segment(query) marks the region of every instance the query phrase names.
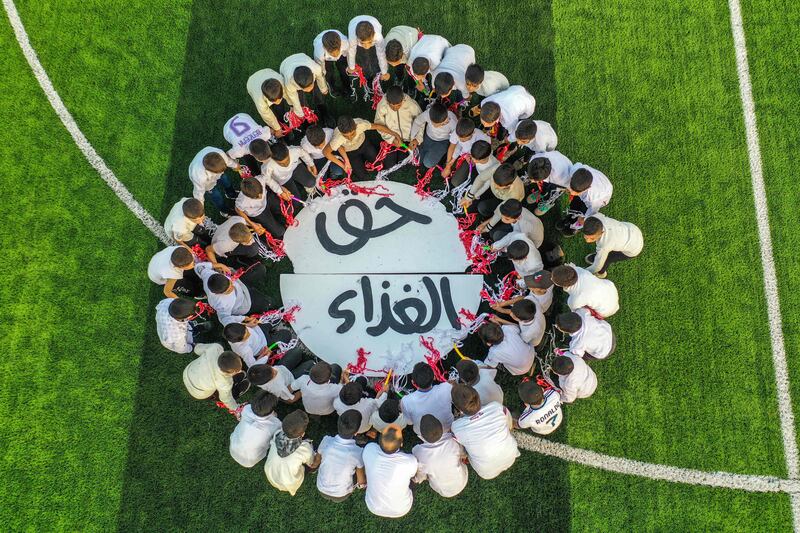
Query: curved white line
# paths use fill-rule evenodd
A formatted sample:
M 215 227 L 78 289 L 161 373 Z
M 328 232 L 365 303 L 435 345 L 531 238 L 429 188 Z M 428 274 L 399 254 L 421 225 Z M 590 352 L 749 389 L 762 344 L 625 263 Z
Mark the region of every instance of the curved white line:
M 800 491 L 800 481 L 767 476 L 747 475 L 719 472 L 707 472 L 644 462 L 611 456 L 546 440 L 526 433 L 515 432 L 518 443 L 524 449 L 552 457 L 615 473 L 671 482 L 763 493 L 774 493 L 781 492 L 793 494 L 793 502 Z M 163 228 L 138 202 L 108 167 L 83 134 L 56 91 L 32 47 L 13 0 L 3 0 L 4 7 L 21 49 L 54 110 L 86 158 L 122 201 L 156 237 L 166 244 L 171 243 Z M 782 348 L 782 334 L 780 330 L 780 315 L 778 306 L 777 324 Z M 768 257 L 771 263 L 771 242 Z M 763 178 L 760 191 L 763 196 Z M 767 224 L 767 239 L 769 239 L 769 229 Z M 762 259 L 764 259 L 764 249 L 762 245 Z M 774 263 L 771 271 L 774 279 Z M 777 290 L 773 294 L 777 302 Z M 775 341 L 773 337 L 773 352 L 775 348 Z M 785 353 L 783 353 L 784 365 L 785 370 Z M 788 379 L 785 384 L 788 392 Z M 767 209 L 765 201 L 762 208 Z

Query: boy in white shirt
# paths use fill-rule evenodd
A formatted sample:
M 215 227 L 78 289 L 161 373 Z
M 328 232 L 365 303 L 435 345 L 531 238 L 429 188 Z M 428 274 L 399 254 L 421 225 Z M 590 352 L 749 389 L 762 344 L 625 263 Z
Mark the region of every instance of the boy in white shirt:
M 267 324 L 261 324 L 253 320 L 238 321 L 230 317 L 225 317 L 220 320 L 223 325 L 223 336 L 228 342 L 232 350 L 242 358 L 248 367 L 267 361 L 272 352 L 268 347 L 276 342 L 288 343 L 291 339 L 291 333 L 285 329 L 276 329 Z M 293 357 L 295 352 L 292 352 Z
M 195 270 L 204 283 L 204 289 L 208 297 L 208 302 L 217 313 L 218 320 L 222 321 L 228 317 L 234 317 L 233 320 L 243 321 L 247 319 L 253 321 L 257 319 L 248 319 L 247 315 L 261 313 L 273 307 L 270 299 L 251 287 L 251 284 L 260 283 L 265 272 L 258 273 L 258 268 L 248 271 L 238 279 L 232 281 L 225 275 L 215 272 L 210 262 L 203 262 L 196 265 Z
M 492 250 L 497 251 L 506 251 L 508 257 L 511 261 L 516 271 L 521 278 L 539 271 L 544 267 L 540 253 L 533 243 L 523 233 L 509 233 L 505 238 L 497 242 L 492 245 Z M 509 243 L 502 249 L 499 245 Z
M 347 410 L 354 409 L 361 413 L 362 416 L 361 423 L 356 434 L 361 436 L 370 430 L 370 420 L 373 413 L 377 408 L 377 402 L 375 398 L 371 398 L 365 397 L 362 385 L 357 380 L 344 384 L 339 393 L 338 398 L 334 399 L 333 406 L 336 411 L 340 416 Z
M 492 307 L 495 311 L 510 315 L 513 320 L 517 321 L 522 339 L 527 343 L 534 347 L 538 346 L 543 340 L 546 328 L 546 319 L 533 300 L 526 298 L 522 298 L 513 303 L 510 308 Z
M 605 359 L 615 351 L 616 345 L 616 338 L 609 323 L 604 320 L 594 317 L 587 308 L 579 308 L 574 311 L 560 314 L 556 317 L 555 326 L 561 331 L 570 336 L 569 350 L 572 354 L 583 357 L 588 360 Z
M 365 469 L 367 481 L 367 488 L 365 496 L 365 502 L 369 511 L 378 516 L 389 518 L 400 518 L 410 511 L 413 505 L 413 494 L 410 488 L 410 484 L 417 471 L 418 463 L 413 455 L 401 451 L 403 440 L 402 430 L 398 426 L 390 425 L 381 434 L 380 443 L 368 443 L 364 449 L 362 457 Z
M 441 102 L 435 102 L 414 119 L 411 130 L 412 142 L 408 145 L 412 149 L 419 147 L 420 162 L 425 171 L 430 168 L 438 165 L 446 154 L 450 145 L 450 136 L 455 130 L 458 119 L 454 113 L 450 111 Z
M 320 465 L 317 475 L 317 487 L 323 498 L 337 503 L 346 500 L 352 493 L 356 487 L 362 489 L 366 487 L 366 477 L 362 455 L 362 448 L 357 445 L 354 439 L 355 434 L 361 423 L 361 414 L 357 411 L 352 409 L 342 413 L 337 422 L 338 435 L 334 436 L 328 435 L 323 438 L 317 450 L 317 457 Z M 355 475 L 356 481 L 355 485 L 353 479 Z
M 269 128 L 257 124 L 251 116 L 245 113 L 238 113 L 229 119 L 223 127 L 223 136 L 232 146 L 227 152 L 228 156 L 235 160 L 242 159 L 242 163 L 247 165 L 253 175 L 259 174 L 260 164 L 270 158 L 269 143 L 273 137 Z
M 347 73 L 347 63 L 349 51 L 349 44 L 346 36 L 337 30 L 333 29 L 323 31 L 316 36 L 313 43 L 314 60 L 322 67 L 330 94 L 335 98 L 346 94 L 349 87 L 350 78 Z M 338 73 L 338 80 L 335 74 Z
M 314 451 L 312 441 L 303 439 L 308 423 L 308 416 L 301 410 L 295 410 L 283 419 L 281 430 L 277 431 L 271 442 L 269 451 L 265 465 L 265 472 L 267 479 L 271 485 L 279 490 L 289 492 L 293 497 L 304 481 L 305 465 L 313 470 L 319 466 L 319 460 Z
M 522 339 L 520 327 L 493 316 L 478 329 L 478 336 L 490 350 L 484 362 L 489 367 L 494 368 L 501 364 L 511 374 L 517 376 L 527 374 L 533 366 L 535 354 L 535 349 Z
M 509 237 L 512 233 L 521 233 L 527 237 L 537 249 L 541 247 L 544 241 L 544 228 L 540 219 L 524 207 L 521 201 L 511 198 L 503 202 L 495 212 L 489 222 L 483 229 L 489 232 L 491 238 L 497 248 L 504 248 L 510 244 Z
M 419 38 L 418 42 L 414 45 L 409 54 L 408 63 L 411 68 L 411 73 L 415 86 L 416 92 L 415 99 L 422 106 L 424 101 L 431 95 L 432 87 L 432 71 L 436 69 L 441 61 L 447 48 L 451 45 L 446 39 L 440 36 L 429 34 L 425 34 Z
M 502 388 L 494 381 L 498 370 L 495 368 L 481 367 L 474 361 L 467 359 L 462 359 L 455 365 L 458 372 L 459 382 L 472 387 L 478 392 L 482 406 L 492 402 L 503 403 L 504 394 Z
M 160 301 L 156 308 L 156 320 L 157 332 L 162 346 L 176 353 L 190 353 L 203 335 L 210 331 L 214 326 L 209 322 L 196 323 L 189 319 L 197 316 L 197 302 L 183 298 L 167 298 Z
M 271 130 L 273 137 L 280 138 L 291 132 L 291 128 L 286 122 L 286 115 L 291 108 L 285 99 L 282 74 L 268 68 L 257 71 L 251 75 L 247 82 L 247 90 L 253 101 L 263 121 Z
M 583 225 L 585 218 L 595 214 L 609 203 L 613 192 L 613 187 L 609 179 L 600 171 L 579 163 L 572 165 L 572 173 L 567 191 L 573 197 L 563 218 L 556 223 L 556 228 L 566 236 L 573 235 Z
M 194 257 L 191 251 L 186 246 L 168 246 L 154 255 L 148 265 L 148 276 L 152 282 L 163 286 L 163 294 L 169 298 L 177 298 L 179 293 L 184 296 L 195 297 L 203 295 L 202 282 L 194 271 Z
M 617 288 L 610 280 L 598 278 L 586 270 L 571 264 L 559 266 L 553 269 L 550 276 L 555 286 L 560 287 L 569 295 L 567 301 L 569 308 L 573 311 L 582 307 L 589 307 L 601 317 L 607 318 L 619 311 L 619 298 Z
M 512 466 L 519 454 L 516 441 L 510 431 L 513 424 L 511 415 L 502 404 L 493 402 L 481 407 L 479 394 L 471 387 L 459 384 L 452 388 L 452 401 L 459 414 L 453 423 L 452 430 L 456 440 L 465 448 L 470 464 L 479 476 L 484 479 L 493 479 Z
M 465 84 L 467 91 L 463 96 L 468 99 L 469 116 L 476 117 L 480 114 L 480 103 L 487 97 L 507 89 L 510 85 L 507 78 L 502 74 L 496 71 L 485 71 L 479 64 L 472 64 L 467 67 L 465 74 Z
M 277 217 L 283 218 L 276 197 L 272 196 L 272 202 L 268 201 L 268 193 L 266 189 L 266 179 L 261 175 L 242 180 L 240 191 L 235 202 L 236 212 L 256 234 L 262 235 L 266 232 L 278 239 L 282 239 L 286 229 L 284 225 L 278 222 Z M 257 243 L 253 242 L 256 246 L 257 254 Z
M 442 176 L 447 179 L 453 172 L 453 176 L 451 182 L 453 186 L 458 186 L 470 177 L 468 161 L 462 161 L 461 166 L 457 168 L 454 174 L 453 167 L 465 153 L 468 158 L 474 143 L 481 140 L 488 142 L 490 141 L 489 137 L 484 133 L 476 128 L 474 122 L 465 118 L 460 118 L 456 124 L 455 130 L 451 134 L 449 140 L 450 144 L 446 156 L 446 163 L 442 171 Z M 460 170 L 466 165 L 467 168 Z
M 525 88 L 519 85 L 514 85 L 484 99 L 481 103 L 480 121 L 484 129 L 490 131 L 489 137 L 502 142 L 516 142 L 516 129 L 518 122 L 533 115 L 535 108 L 535 99 Z
M 571 175 L 572 161 L 558 151 L 552 151 L 533 155 L 527 166 L 527 179 L 534 187 L 533 191 L 527 199 L 527 203 L 537 205 L 533 213 L 537 216 L 541 216 L 551 209 L 563 193 L 568 189 Z
M 427 414 L 432 414 L 441 422 L 445 430 L 449 431 L 453 418 L 450 394 L 452 386 L 449 382 L 434 384 L 435 379 L 432 368 L 426 363 L 420 362 L 415 365 L 412 372 L 412 383 L 416 390 L 402 398 L 400 403 L 403 413 L 413 425 L 413 429 L 417 435 L 421 435 L 420 425 L 422 417 Z
M 578 399 L 590 397 L 595 391 L 597 387 L 597 378 L 594 372 L 582 358 L 567 352 L 564 354 L 554 358 L 552 364 L 552 369 L 559 377 L 558 383 L 561 390 L 561 399 L 563 403 L 571 403 Z
M 383 125 L 388 129 L 399 134 L 400 143 L 398 143 L 397 138 L 387 133 L 382 133 L 381 136 L 384 142 L 398 146 L 410 143 L 412 139 L 411 133 L 414 120 L 420 115 L 422 111 L 419 105 L 410 97 L 404 93 L 400 86 L 391 86 L 386 90 L 384 98 L 378 103 L 375 113 L 374 123 Z M 383 162 L 383 168 L 391 168 L 401 160 L 407 157 L 408 151 L 395 151 L 387 155 Z
M 442 78 L 439 76 L 447 73 L 452 80 L 450 84 L 450 91 L 444 90 L 440 92 L 441 87 L 436 89 L 438 99 L 439 98 L 447 97 L 452 105 L 460 104 L 470 94 L 467 89 L 465 77 L 467 68 L 471 65 L 475 63 L 475 51 L 471 46 L 464 44 L 460 44 L 449 47 L 445 52 L 441 62 L 432 74 L 434 82 L 434 88 L 441 84 Z M 437 84 L 437 78 L 441 81 Z
M 406 92 L 413 89 L 413 81 L 409 84 L 410 77 L 407 73 L 406 66 L 408 62 L 410 52 L 414 45 L 418 42 L 420 35 L 419 29 L 413 27 L 400 25 L 394 27 L 388 31 L 385 37 L 385 53 L 389 69 L 390 77 L 389 84 L 402 86 Z
M 301 141 L 300 146 L 312 159 L 314 166 L 317 171 L 317 182 L 323 177 L 319 175 L 327 161 L 324 151 L 325 147 L 329 144 L 333 136 L 334 130 L 330 128 L 323 127 L 319 125 L 312 125 L 306 130 L 305 135 Z M 327 171 L 326 175 L 330 177 L 337 178 L 344 174 L 343 168 L 336 164 L 330 164 Z
M 259 262 L 258 246 L 249 227 L 245 218 L 240 216 L 232 216 L 218 226 L 214 233 L 210 245 L 205 248 L 206 254 L 214 269 L 220 272 L 231 273 L 230 267 L 247 267 Z
M 305 193 L 309 193 L 315 189 L 317 170 L 311 157 L 299 146 L 288 146 L 283 142 L 278 142 L 271 147 L 272 158 L 262 166 L 262 172 L 266 186 L 274 193 L 274 202 L 279 202 L 278 196 L 286 201 L 292 200 L 292 196 L 301 197 L 299 185 Z
M 277 398 L 273 395 L 260 390 L 241 412 L 241 417 L 230 437 L 229 452 L 235 461 L 246 468 L 251 468 L 266 457 L 272 439 L 276 432 L 281 429 L 281 422 L 274 410 L 278 402 Z
M 468 480 L 468 470 L 464 460 L 467 454 L 450 432 L 444 432 L 441 422 L 432 415 L 422 416 L 421 425 L 421 438 L 423 442 L 413 447 L 412 453 L 418 462 L 418 469 L 413 481 L 418 484 L 427 480 L 432 490 L 446 498 L 454 497 L 464 489 Z
M 552 434 L 560 425 L 563 420 L 561 404 L 561 396 L 558 390 L 550 387 L 546 392 L 533 380 L 521 382 L 518 386 L 518 393 L 525 406 L 518 419 L 514 421 L 514 428 L 529 429 L 533 432 L 542 435 Z
M 205 147 L 196 154 L 189 166 L 188 172 L 189 178 L 193 185 L 193 197 L 203 203 L 207 195 L 221 213 L 229 213 L 225 198 L 235 198 L 236 192 L 230 177 L 226 172 L 227 167 L 239 170 L 239 164 L 228 156 L 225 151 L 212 147 Z
M 210 242 L 210 236 L 207 230 L 202 226 L 205 220 L 204 207 L 202 202 L 194 198 L 181 198 L 171 209 L 164 222 L 164 228 L 167 236 L 173 239 L 179 244 L 185 245 L 191 247 L 197 244 L 204 246 Z
M 376 398 L 378 409 L 374 411 L 371 416 L 370 421 L 372 428 L 381 433 L 388 426 L 393 424 L 401 428 L 405 428 L 409 423 L 401 409 L 399 401 L 393 398 L 389 398 L 385 391 L 382 391 Z
M 196 344 L 195 349 L 198 358 L 190 362 L 183 371 L 183 382 L 188 392 L 193 398 L 203 400 L 216 396 L 230 411 L 238 408 L 236 397 L 247 389 L 234 391 L 234 376 L 242 376 L 242 359 L 232 351 L 223 351 L 221 344 L 214 344 Z M 236 383 L 247 383 L 243 379 Z
M 321 123 L 330 125 L 332 119 L 329 114 L 323 98 L 329 92 L 322 67 L 305 53 L 297 53 L 289 56 L 282 61 L 279 70 L 284 79 L 285 96 L 292 108 L 293 114 L 308 125 L 310 117 L 306 117 L 304 107 L 316 113 Z
M 385 42 L 382 33 L 382 27 L 376 18 L 366 15 L 362 15 L 352 18 L 348 25 L 348 42 L 349 48 L 347 73 L 352 76 L 356 71 L 356 66 L 359 66 L 368 84 L 371 85 L 375 77 L 380 75 L 382 81 L 389 80 L 388 66 L 385 54 Z
M 641 230 L 632 223 L 619 221 L 599 213 L 595 214 L 585 220 L 582 230 L 586 244 L 596 243 L 596 252 L 587 256 L 586 261 L 591 265 L 586 269 L 600 278 L 606 278 L 608 267 L 613 263 L 627 260 L 638 256 L 642 251 L 644 242 Z
M 532 275 L 523 277 L 523 284 L 530 292 L 524 297 L 536 303 L 537 307 L 543 314 L 547 315 L 552 305 L 554 293 L 554 286 L 550 271 L 546 270 L 541 270 Z M 515 304 L 515 299 L 510 302 Z
M 290 386 L 290 390 L 301 392 L 304 409 L 309 415 L 322 416 L 332 414 L 335 410 L 333 404 L 338 397 L 343 385 L 339 382 L 343 375 L 341 367 L 337 365 L 331 365 L 323 361 L 319 361 L 312 366 L 307 377 L 302 375 L 294 380 Z
M 514 152 L 508 156 L 504 162 L 514 164 L 516 168 L 521 169 L 527 167 L 530 160 L 534 154 L 552 151 L 556 148 L 558 140 L 557 134 L 550 123 L 544 121 L 529 119 L 521 120 L 517 125 L 515 131 L 516 143 L 516 148 Z
M 303 352 L 299 346 L 289 350 L 273 365 L 267 364 L 264 357 L 248 369 L 248 378 L 252 384 L 274 394 L 287 403 L 294 403 L 300 399 L 303 394 L 299 391 L 293 392 L 292 386 L 296 379 L 307 374 L 314 364 L 312 360 L 303 361 Z M 281 340 L 278 336 L 273 336 L 272 339 Z

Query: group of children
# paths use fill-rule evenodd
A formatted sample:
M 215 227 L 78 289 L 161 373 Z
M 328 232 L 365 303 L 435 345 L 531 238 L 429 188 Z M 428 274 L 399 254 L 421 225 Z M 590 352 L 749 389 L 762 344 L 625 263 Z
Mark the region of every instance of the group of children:
M 264 124 L 241 112 L 226 122 L 223 133 L 231 149 L 203 148 L 188 166 L 193 193 L 177 202 L 165 219 L 166 234 L 177 243 L 158 252 L 147 267 L 150 280 L 162 286 L 165 298 L 156 307 L 157 331 L 163 346 L 177 353 L 196 353 L 182 375 L 187 390 L 194 399 L 216 399 L 240 418 L 229 440 L 232 459 L 249 469 L 262 461 L 270 485 L 294 495 L 312 470 L 321 496 L 333 501 L 344 501 L 357 489 L 364 489 L 368 510 L 383 517 L 401 517 L 412 508 L 414 487 L 425 481 L 444 498 L 458 495 L 468 483 L 468 465 L 483 479 L 493 479 L 512 465 L 519 454 L 511 429 L 522 428 L 544 436 L 556 430 L 563 420 L 562 405 L 594 394 L 598 379 L 588 363 L 611 356 L 617 340 L 607 319 L 619 310 L 617 288 L 606 278 L 610 264 L 636 257 L 643 248 L 642 232 L 634 225 L 599 213 L 609 202 L 613 188 L 608 178 L 597 169 L 572 161 L 556 150 L 558 137 L 548 122 L 532 119 L 536 102 L 526 89 L 477 64 L 473 48 L 404 25 L 390 29 L 384 37 L 380 23 L 370 15 L 353 18 L 346 34 L 327 29 L 313 40 L 313 57 L 301 53 L 286 57 L 277 70 L 263 69 L 250 76 L 246 87 Z M 286 324 L 262 319 L 277 306 L 261 289 L 265 281 L 264 250 L 282 238 L 293 209 L 309 197 L 367 178 L 404 160 L 412 152 L 420 176 L 438 170 L 449 190 L 462 189 L 455 215 L 472 217 L 499 269 L 515 270 L 514 297 L 489 300 L 492 313 L 480 316 L 475 331 L 488 353 L 482 362 L 461 356 L 449 381 L 439 382 L 429 363 L 418 363 L 409 375 L 412 391 L 373 386 L 375 381 L 315 358 L 304 349 Z M 586 243 L 596 243 L 596 252 L 586 257 L 586 268 L 564 263 L 548 241 L 541 219 L 566 194 L 569 198 L 554 227 L 565 237 L 581 232 Z M 374 117 L 371 121 L 347 115 L 332 117 L 332 101 L 351 96 L 373 98 Z M 316 448 L 305 435 L 310 418 L 337 416 L 337 434 L 325 436 Z M 504 392 L 496 380 L 499 369 L 514 377 L 522 409 L 516 417 L 504 406 Z M 405 426 L 420 440 L 409 453 L 402 451 Z M 275 410 L 280 402 L 303 405 L 280 420 Z M 217 226 L 206 217 L 206 201 L 212 202 L 221 218 Z M 552 349 L 551 324 L 564 338 L 562 349 Z M 238 400 L 251 387 L 257 390 L 245 404 Z M 201 317 L 212 309 L 218 323 Z M 564 312 L 557 312 L 562 294 L 566 296 Z

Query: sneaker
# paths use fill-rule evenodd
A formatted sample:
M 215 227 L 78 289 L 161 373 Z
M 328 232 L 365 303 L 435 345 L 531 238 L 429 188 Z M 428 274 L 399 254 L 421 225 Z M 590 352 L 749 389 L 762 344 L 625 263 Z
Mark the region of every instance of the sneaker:
M 596 253 L 591 253 L 585 256 L 585 262 L 589 265 L 591 265 L 594 261 Z

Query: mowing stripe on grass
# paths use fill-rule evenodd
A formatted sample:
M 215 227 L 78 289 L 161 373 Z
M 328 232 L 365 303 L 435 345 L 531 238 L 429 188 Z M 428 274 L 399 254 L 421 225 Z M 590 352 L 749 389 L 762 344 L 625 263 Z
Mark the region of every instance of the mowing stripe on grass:
M 21 49 L 35 76 L 52 107 L 82 153 L 116 195 L 141 222 L 160 240 L 165 244 L 171 244 L 171 240 L 167 236 L 162 226 L 133 196 L 130 192 L 119 180 L 96 151 L 80 129 L 58 94 L 31 44 L 14 2 L 10 0 L 3 0 L 3 5 Z

